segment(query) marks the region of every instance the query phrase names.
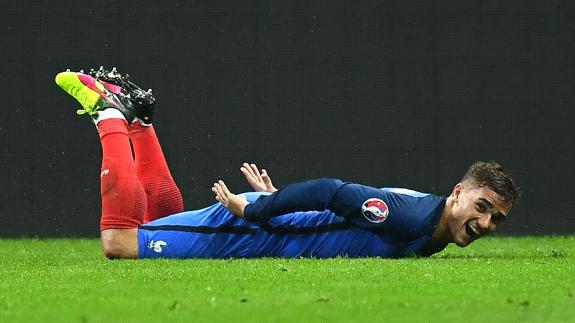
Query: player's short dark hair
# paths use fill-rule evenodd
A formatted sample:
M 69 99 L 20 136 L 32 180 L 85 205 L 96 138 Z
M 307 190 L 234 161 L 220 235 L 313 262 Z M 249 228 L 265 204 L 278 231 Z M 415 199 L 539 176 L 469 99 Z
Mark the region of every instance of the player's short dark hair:
M 504 201 L 513 204 L 517 202 L 521 197 L 521 193 L 519 188 L 503 167 L 499 164 L 493 161 L 489 162 L 478 161 L 471 165 L 461 181 L 470 181 L 479 187 L 487 186 L 502 197 Z

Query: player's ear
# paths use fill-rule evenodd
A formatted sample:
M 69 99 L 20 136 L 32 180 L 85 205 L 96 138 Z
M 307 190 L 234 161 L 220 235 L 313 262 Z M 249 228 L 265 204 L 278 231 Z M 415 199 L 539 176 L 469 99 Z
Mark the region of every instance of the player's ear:
M 455 185 L 453 189 L 452 194 L 453 197 L 455 202 L 458 200 L 465 187 L 463 183 L 459 183 Z

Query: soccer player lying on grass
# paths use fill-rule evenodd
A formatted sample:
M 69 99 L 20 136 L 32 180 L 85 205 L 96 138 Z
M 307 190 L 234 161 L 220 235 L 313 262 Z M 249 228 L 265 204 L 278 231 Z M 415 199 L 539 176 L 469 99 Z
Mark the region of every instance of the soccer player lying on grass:
M 497 163 L 478 162 L 472 165 L 447 198 L 405 189 L 389 188 L 382 189 L 331 179 L 318 179 L 286 186 L 277 191 L 264 170 L 261 174 L 255 165 L 244 164 L 241 170 L 257 192 L 235 195 L 228 190 L 223 181 L 214 184 L 213 191 L 220 202 L 200 210 L 184 212 L 181 194 L 170 173 L 152 124 L 155 99 L 149 91 L 144 91 L 114 70 L 110 72 L 102 69 L 88 73 L 63 72 L 56 75 L 56 83 L 84 106 L 78 113 L 90 115 L 98 130 L 103 152 L 101 179 L 102 215 L 100 224 L 103 252 L 109 258 L 189 258 L 306 257 L 401 257 L 413 255 L 427 256 L 442 250 L 451 241 L 462 247 L 492 231 L 504 220 L 518 197 L 518 190 L 513 181 Z

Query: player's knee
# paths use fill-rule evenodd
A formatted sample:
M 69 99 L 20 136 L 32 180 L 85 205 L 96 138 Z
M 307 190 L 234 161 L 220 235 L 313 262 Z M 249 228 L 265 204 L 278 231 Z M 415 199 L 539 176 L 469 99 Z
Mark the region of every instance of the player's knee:
M 101 232 L 102 249 L 105 256 L 110 259 L 122 259 L 137 258 L 137 237 L 136 239 L 131 229 L 127 230 L 121 229 L 109 229 Z
M 120 245 L 119 245 L 112 239 L 105 239 L 107 240 L 102 239 L 102 249 L 105 256 L 109 259 L 119 259 L 123 258 L 123 250 Z

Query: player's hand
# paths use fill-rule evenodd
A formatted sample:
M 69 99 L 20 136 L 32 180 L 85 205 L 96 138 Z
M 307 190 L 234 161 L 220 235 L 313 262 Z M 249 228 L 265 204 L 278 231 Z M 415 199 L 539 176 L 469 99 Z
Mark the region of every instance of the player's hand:
M 244 209 L 249 203 L 244 196 L 238 195 L 231 193 L 222 180 L 220 180 L 212 186 L 212 190 L 216 195 L 216 200 L 217 200 L 232 213 L 237 216 L 242 217 L 244 216 Z
M 255 164 L 244 163 L 240 169 L 243 174 L 248 182 L 256 192 L 274 192 L 278 190 L 276 189 L 272 183 L 271 179 L 267 173 L 266 169 L 262 169 L 261 174 L 260 172 Z

